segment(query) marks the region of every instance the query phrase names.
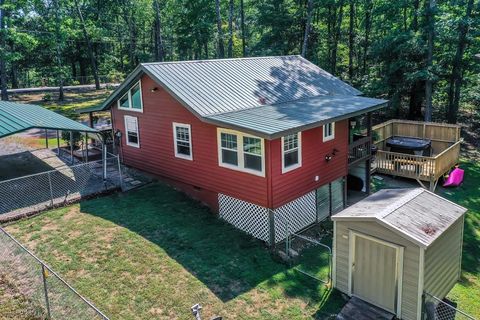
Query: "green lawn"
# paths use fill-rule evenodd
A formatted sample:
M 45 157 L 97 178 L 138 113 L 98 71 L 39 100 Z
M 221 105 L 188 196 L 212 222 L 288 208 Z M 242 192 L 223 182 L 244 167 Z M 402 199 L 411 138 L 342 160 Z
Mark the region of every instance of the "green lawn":
M 314 317 L 325 319 L 330 314 L 338 312 L 344 302 L 339 293 L 274 260 L 264 245 L 221 221 L 206 209 L 182 194 L 162 184 L 156 184 L 137 191 L 87 201 L 65 208 L 51 211 L 31 219 L 22 221 L 6 228 L 10 232 L 45 260 L 83 294 L 114 319 L 190 319 L 190 306 L 196 303 L 203 304 L 205 319 L 217 314 L 229 319 L 308 319 Z
M 69 207 L 51 211 L 31 219 L 8 226 L 7 230 L 17 237 L 47 262 L 100 308 L 113 318 L 130 319 L 149 319 L 153 317 L 163 319 L 190 319 L 190 305 L 201 303 L 204 307 L 204 317 L 220 315 L 230 319 L 293 319 L 324 318 L 340 309 L 344 302 L 339 293 L 272 259 L 264 245 L 222 222 L 201 205 L 160 183 L 136 191 L 87 201 Z M 439 193 L 469 209 L 466 220 L 462 278 L 452 291 L 449 297 L 457 302 L 459 308 L 476 317 L 480 317 L 480 235 L 480 165 L 472 161 L 464 161 L 461 166 L 466 169 L 465 182 L 460 188 L 446 190 L 438 187 Z M 296 266 L 323 278 L 326 274 L 326 256 L 310 249 L 306 253 L 309 259 Z M 314 267 L 313 261 L 318 261 L 318 268 Z
M 32 309 L 31 305 L 27 299 L 23 295 L 19 293 L 16 287 L 2 275 L 0 275 L 0 318 L 3 320 L 41 320 L 35 316 L 36 311 Z
M 447 189 L 439 188 L 439 193 L 449 199 L 469 209 L 466 216 L 465 222 L 462 267 L 463 270 L 461 280 L 453 289 L 448 297 L 457 302 L 460 309 L 475 317 L 480 319 L 480 163 L 476 160 L 464 160 L 461 164 L 461 168 L 465 169 L 465 178 L 464 182 L 460 187 L 453 189 Z

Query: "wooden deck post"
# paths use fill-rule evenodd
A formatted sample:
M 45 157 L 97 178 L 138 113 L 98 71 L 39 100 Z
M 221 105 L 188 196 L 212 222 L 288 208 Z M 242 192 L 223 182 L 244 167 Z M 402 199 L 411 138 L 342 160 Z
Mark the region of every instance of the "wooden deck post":
M 48 131 L 49 130 L 45 129 L 45 139 L 46 149 L 50 148 L 49 147 L 48 138 Z

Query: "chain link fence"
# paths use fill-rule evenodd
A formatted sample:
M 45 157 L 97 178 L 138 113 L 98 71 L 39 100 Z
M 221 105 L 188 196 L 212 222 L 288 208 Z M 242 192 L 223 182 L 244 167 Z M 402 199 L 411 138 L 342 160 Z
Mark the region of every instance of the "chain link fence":
M 426 320 L 475 320 L 475 318 L 456 308 L 456 304 L 450 301 L 442 300 L 426 292 L 425 291 L 423 296 L 424 302 L 424 310 L 423 319 Z
M 74 319 L 78 320 L 97 319 L 101 319 L 108 320 L 108 318 L 90 302 L 82 296 L 57 274 L 47 265 L 28 250 L 2 228 L 0 228 L 0 273 L 14 285 L 27 300 L 30 305 L 35 317 L 41 319 Z
M 53 170 L 3 181 L 0 182 L 0 221 L 9 220 L 21 216 L 27 216 L 46 209 L 67 204 L 85 197 L 115 189 L 122 186 L 122 180 L 121 169 L 118 156 L 111 155 L 105 159 L 105 167 L 101 160 L 78 164 L 71 166 L 66 166 Z

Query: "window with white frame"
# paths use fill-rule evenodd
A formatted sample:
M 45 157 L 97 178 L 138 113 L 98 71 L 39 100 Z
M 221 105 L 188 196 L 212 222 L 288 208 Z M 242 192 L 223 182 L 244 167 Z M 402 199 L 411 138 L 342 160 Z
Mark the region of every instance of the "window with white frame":
M 188 124 L 173 123 L 174 145 L 175 155 L 176 157 L 191 160 L 193 159 L 192 151 L 191 134 L 191 126 Z
M 128 146 L 139 147 L 139 138 L 138 121 L 137 117 L 127 116 L 128 115 L 124 116 L 125 125 L 125 129 L 126 143 Z
M 225 167 L 258 175 L 264 176 L 264 140 L 254 136 L 232 130 L 222 129 L 218 129 L 219 166 Z
M 294 169 L 301 167 L 301 133 L 295 133 L 282 137 L 281 141 L 282 145 L 282 173 L 285 173 Z
M 323 140 L 324 142 L 327 141 L 334 139 L 335 131 L 335 122 L 330 122 L 332 123 L 328 123 L 323 126 Z
M 118 101 L 118 108 L 121 109 L 142 112 L 143 108 L 142 98 L 141 91 L 141 82 L 139 81 L 130 88 Z

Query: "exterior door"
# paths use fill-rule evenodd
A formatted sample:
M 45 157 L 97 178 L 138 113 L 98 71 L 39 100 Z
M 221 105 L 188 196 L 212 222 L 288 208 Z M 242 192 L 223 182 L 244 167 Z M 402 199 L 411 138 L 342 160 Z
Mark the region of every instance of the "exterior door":
M 396 307 L 399 300 L 401 279 L 401 266 L 400 262 L 403 251 L 401 247 L 366 236 L 362 236 L 358 234 L 352 234 L 353 238 L 353 256 L 351 260 L 351 284 L 350 289 L 352 294 L 368 302 L 395 314 L 399 315 L 399 308 Z

